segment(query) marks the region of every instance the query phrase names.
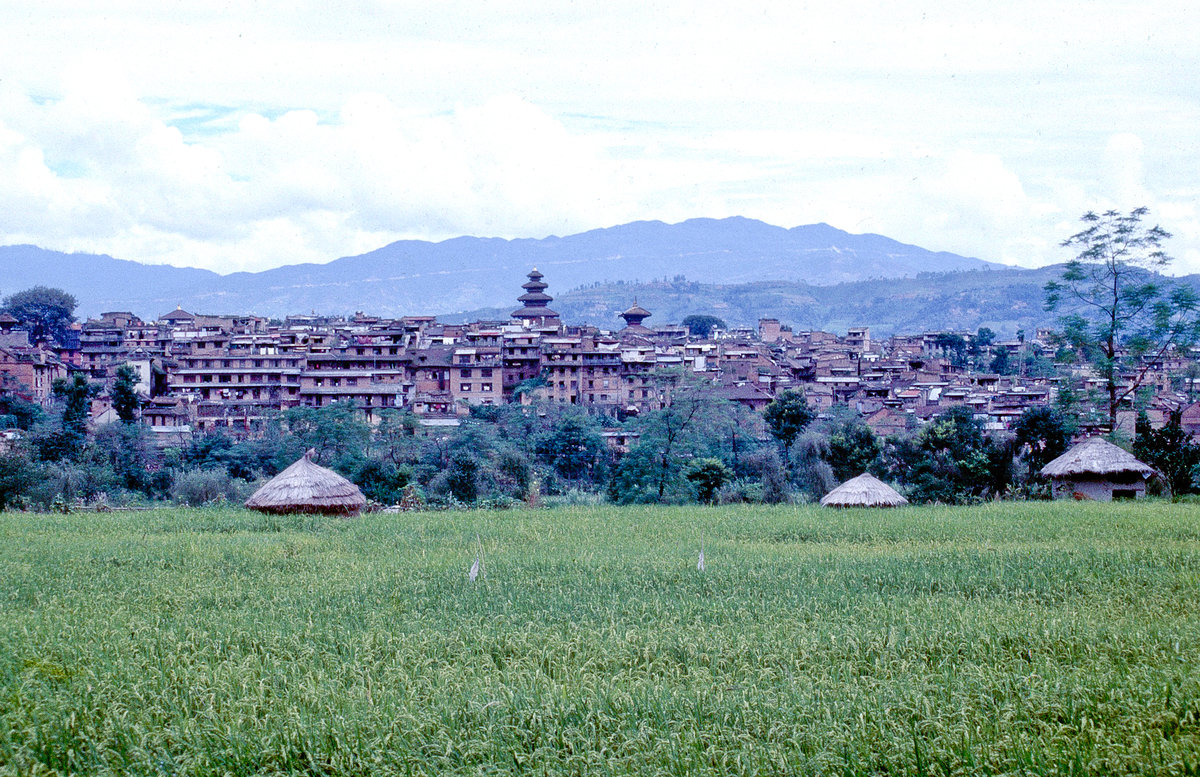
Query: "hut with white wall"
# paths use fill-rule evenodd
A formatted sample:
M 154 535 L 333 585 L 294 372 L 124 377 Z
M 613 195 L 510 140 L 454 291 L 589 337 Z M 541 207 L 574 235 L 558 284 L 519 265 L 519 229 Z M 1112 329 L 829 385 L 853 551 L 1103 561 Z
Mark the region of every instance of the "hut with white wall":
M 1044 466 L 1040 475 L 1051 479 L 1053 499 L 1073 498 L 1100 501 L 1111 501 L 1115 499 L 1137 499 L 1145 496 L 1147 480 L 1156 473 L 1153 467 L 1141 461 L 1125 450 L 1098 436 L 1084 440 Z

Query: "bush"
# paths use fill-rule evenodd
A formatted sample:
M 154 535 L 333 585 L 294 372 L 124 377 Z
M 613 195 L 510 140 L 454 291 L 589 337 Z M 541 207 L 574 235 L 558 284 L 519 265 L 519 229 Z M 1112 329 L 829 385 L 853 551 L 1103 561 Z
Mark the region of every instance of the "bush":
M 745 479 L 738 479 L 723 485 L 717 494 L 716 500 L 718 504 L 761 503 L 765 501 L 763 484 Z
M 171 497 L 177 503 L 190 506 L 198 506 L 215 503 L 226 502 L 240 503 L 245 501 L 253 491 L 254 486 L 242 480 L 230 477 L 224 470 L 209 469 L 211 470 L 187 470 L 177 473 L 171 489 Z

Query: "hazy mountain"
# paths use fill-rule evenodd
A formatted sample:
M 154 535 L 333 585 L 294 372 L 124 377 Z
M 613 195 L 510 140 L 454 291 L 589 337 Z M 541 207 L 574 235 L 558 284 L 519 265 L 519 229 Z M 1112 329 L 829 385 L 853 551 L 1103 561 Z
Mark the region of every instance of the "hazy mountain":
M 511 240 L 462 237 L 440 242 L 400 241 L 363 255 L 338 259 L 326 264 L 291 265 L 262 272 L 223 275 L 201 270 L 143 265 L 106 256 L 58 253 L 27 246 L 0 248 L 0 295 L 39 284 L 61 287 L 77 296 L 82 317 L 110 310 L 129 310 L 144 317 L 156 317 L 180 305 L 195 312 L 248 313 L 277 317 L 296 312 L 349 313 L 360 310 L 386 316 L 438 313 L 513 306 L 527 271 L 537 265 L 556 297 L 573 288 L 603 282 L 669 281 L 683 276 L 690 282 L 727 285 L 779 280 L 817 285 L 869 279 L 911 277 L 921 272 L 999 268 L 1003 266 L 904 244 L 879 235 L 853 235 L 823 224 L 784 229 L 744 218 L 696 219 L 673 225 L 644 221 L 565 237 Z

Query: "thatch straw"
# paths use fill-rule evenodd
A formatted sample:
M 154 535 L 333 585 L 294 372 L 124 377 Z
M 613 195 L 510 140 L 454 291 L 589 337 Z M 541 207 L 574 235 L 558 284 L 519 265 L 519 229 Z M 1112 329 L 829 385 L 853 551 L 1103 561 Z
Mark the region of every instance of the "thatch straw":
M 895 507 L 908 504 L 907 500 L 892 488 L 868 473 L 865 473 L 847 481 L 826 495 L 819 503 L 823 506 L 838 507 Z
M 311 513 L 345 515 L 356 515 L 366 503 L 366 499 L 356 485 L 331 470 L 316 465 L 311 460 L 314 451 L 310 450 L 304 456 L 261 487 L 244 505 L 249 508 L 268 513 Z
M 1100 437 L 1092 437 L 1076 445 L 1060 456 L 1045 465 L 1040 472 L 1045 477 L 1060 477 L 1097 476 L 1135 473 L 1144 476 L 1151 476 L 1155 471 L 1152 467 L 1135 458 L 1132 454 Z

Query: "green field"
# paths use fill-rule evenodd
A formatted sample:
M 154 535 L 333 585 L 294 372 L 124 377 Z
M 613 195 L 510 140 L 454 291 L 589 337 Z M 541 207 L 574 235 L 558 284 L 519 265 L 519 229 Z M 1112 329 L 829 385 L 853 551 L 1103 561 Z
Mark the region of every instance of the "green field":
M 1200 767 L 1200 506 L 1162 503 L 1111 505 L 1073 503 L 837 512 L 811 508 L 613 508 L 374 515 L 354 520 L 268 517 L 239 511 L 181 510 L 95 515 L 0 515 L 0 774 L 78 773 L 187 774 L 764 774 L 1187 773 Z M 467 582 L 478 535 L 487 578 Z M 708 571 L 695 568 L 702 539 Z

